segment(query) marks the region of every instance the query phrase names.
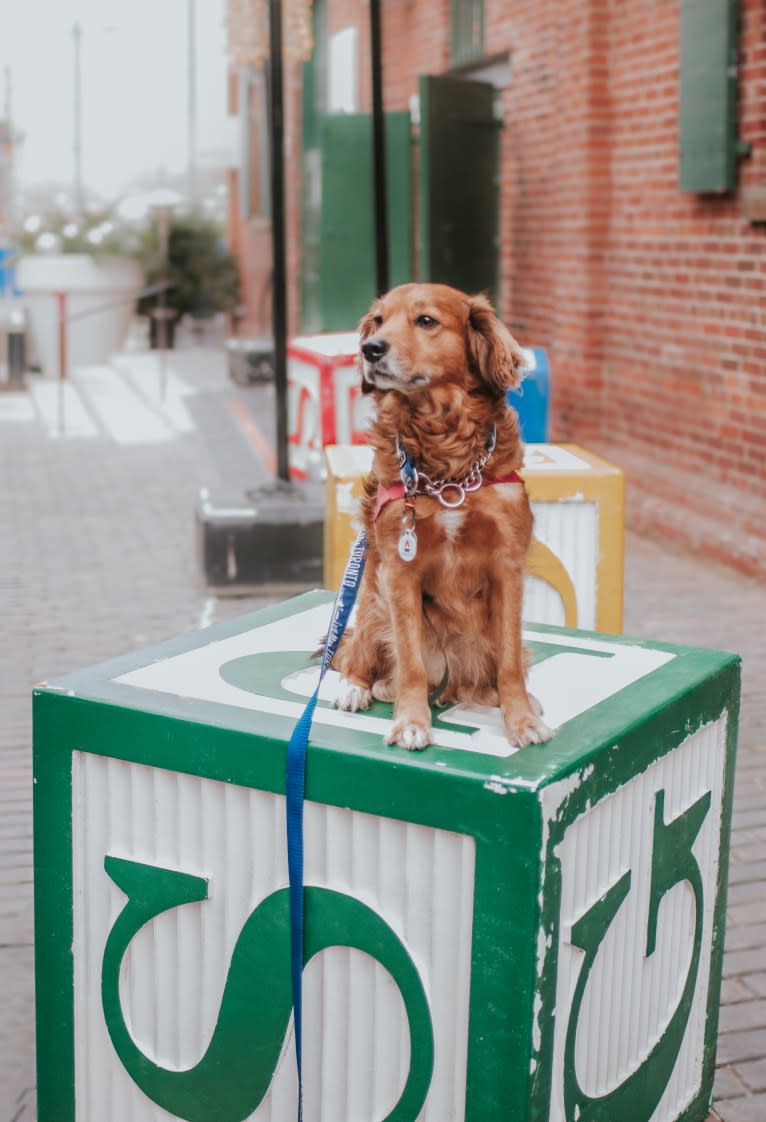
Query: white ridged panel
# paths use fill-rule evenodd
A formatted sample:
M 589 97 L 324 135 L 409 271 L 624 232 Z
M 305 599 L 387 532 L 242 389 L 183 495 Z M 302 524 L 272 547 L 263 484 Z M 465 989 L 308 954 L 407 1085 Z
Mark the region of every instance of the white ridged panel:
M 703 880 L 702 949 L 693 1004 L 674 1070 L 650 1122 L 667 1122 L 678 1117 L 700 1087 L 718 868 L 726 737 L 726 714 L 693 734 L 669 754 L 591 808 L 569 825 L 555 852 L 560 861 L 562 878 L 550 1122 L 564 1122 L 563 1061 L 570 1006 L 584 954 L 570 943 L 571 926 L 628 870 L 632 872 L 631 887 L 601 945 L 583 999 L 575 1048 L 575 1066 L 581 1089 L 591 1097 L 600 1097 L 622 1083 L 641 1064 L 662 1033 L 678 1003 L 691 958 L 694 923 L 694 900 L 690 885 L 683 880 L 663 896 L 659 912 L 655 953 L 645 958 L 651 875 L 655 799 L 658 791 L 665 790 L 664 819 L 667 825 L 709 791 L 712 801 L 693 848 Z M 544 819 L 551 821 L 573 782 L 565 779 L 543 791 Z
M 291 355 L 288 360 L 288 427 L 290 438 L 289 456 L 291 467 L 301 472 L 309 471 L 311 458 L 321 455 L 322 440 L 319 374 L 317 367 Z
M 564 606 L 560 596 L 554 587 L 536 576 L 526 573 L 524 580 L 522 618 L 527 623 L 544 623 L 549 625 L 562 627 L 566 626 Z
M 366 433 L 374 412 L 374 404 L 371 395 L 362 395 L 360 388 L 359 370 L 355 364 L 335 366 L 333 370 L 333 381 L 335 412 L 335 439 L 339 445 L 350 445 L 356 439 L 361 439 Z
M 577 628 L 596 629 L 597 583 L 597 567 L 600 557 L 599 528 L 599 506 L 597 502 L 571 499 L 532 503 L 535 537 L 548 547 L 563 564 L 574 585 L 577 601 Z M 562 600 L 555 589 L 537 577 L 527 576 L 525 580 L 523 614 L 524 621 L 563 626 L 565 622 Z
M 121 997 L 130 1033 L 146 1054 L 166 1068 L 191 1068 L 206 1050 L 217 1016 L 233 948 L 248 915 L 267 894 L 286 885 L 284 798 L 263 792 L 87 754 L 73 753 L 74 928 L 76 1097 L 78 1122 L 167 1122 L 174 1117 L 148 1100 L 127 1075 L 110 1043 L 101 1008 L 101 965 L 107 936 L 124 904 L 124 896 L 103 870 L 106 853 L 209 878 L 209 900 L 159 914 L 134 937 L 123 962 Z M 435 1068 L 422 1122 L 462 1119 L 465 1091 L 475 848 L 473 838 L 342 809 L 306 804 L 306 883 L 325 886 L 357 897 L 381 915 L 403 941 L 419 970 L 430 1005 L 435 1039 Z M 398 1098 L 409 1067 L 409 1036 L 402 998 L 384 969 L 368 956 L 349 949 L 333 948 L 315 957 L 304 972 L 304 1085 L 306 1122 L 356 1122 L 384 1117 Z M 257 1122 L 284 1122 L 296 1116 L 292 1030 L 268 1095 L 250 1117 Z

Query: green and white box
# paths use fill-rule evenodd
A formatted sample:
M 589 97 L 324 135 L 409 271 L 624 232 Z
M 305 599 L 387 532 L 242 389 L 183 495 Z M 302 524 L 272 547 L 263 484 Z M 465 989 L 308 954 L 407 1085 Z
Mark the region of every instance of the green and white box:
M 739 690 L 739 662 L 736 656 L 537 626 L 527 628 L 532 686 L 556 732 L 549 744 L 511 751 L 495 711 L 456 707 L 435 713 L 436 745 L 418 754 L 383 745 L 391 709 L 381 703 L 358 715 L 333 710 L 330 673 L 315 718 L 307 765 L 304 1078 L 306 1122 L 689 1122 L 704 1119 L 711 1097 L 723 946 L 727 863 Z M 319 592 L 41 687 L 35 693 L 35 819 L 38 1093 L 39 1122 L 158 1122 L 178 1117 L 195 1122 L 291 1122 L 297 1112 L 289 975 L 284 779 L 286 743 L 318 674 L 309 654 L 328 624 L 329 594 Z

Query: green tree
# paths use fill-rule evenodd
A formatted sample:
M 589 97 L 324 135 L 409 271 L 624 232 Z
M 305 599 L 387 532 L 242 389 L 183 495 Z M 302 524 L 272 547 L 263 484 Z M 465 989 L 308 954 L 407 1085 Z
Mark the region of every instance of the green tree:
M 173 286 L 166 294 L 166 305 L 174 310 L 179 317 L 188 314 L 198 317 L 210 317 L 218 312 L 232 310 L 239 302 L 239 276 L 236 258 L 226 247 L 218 224 L 200 215 L 193 214 L 175 217 L 169 231 L 167 268 L 161 257 L 158 232 L 154 226 L 145 232 L 142 256 L 149 285 L 166 278 Z M 155 303 L 155 298 L 140 302 L 139 313 L 148 314 Z

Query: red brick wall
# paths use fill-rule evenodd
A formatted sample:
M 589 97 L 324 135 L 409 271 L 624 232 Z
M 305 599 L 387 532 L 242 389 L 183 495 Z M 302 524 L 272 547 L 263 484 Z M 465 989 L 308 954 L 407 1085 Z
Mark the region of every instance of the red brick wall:
M 766 229 L 751 226 L 742 214 L 740 193 L 718 198 L 679 192 L 677 184 L 678 3 L 658 4 L 652 25 L 636 18 L 634 5 L 618 5 L 612 17 L 610 67 L 612 106 L 612 208 L 608 266 L 609 294 L 602 426 L 608 434 L 648 452 L 660 453 L 680 466 L 706 472 L 748 490 L 766 492 Z M 741 137 L 756 142 L 753 157 L 741 167 L 741 184 L 766 179 L 764 132 L 766 121 L 766 44 L 761 3 L 743 4 Z
M 721 479 L 762 493 L 766 482 L 765 230 L 751 226 L 742 215 L 739 193 L 730 198 L 701 198 L 678 189 L 678 0 L 619 5 L 601 0 L 531 3 L 488 3 L 490 39 L 512 51 L 512 80 L 504 96 L 503 213 L 507 226 L 502 248 L 503 309 L 520 336 L 548 345 L 554 369 L 554 415 L 557 434 L 582 440 L 601 438 L 665 457 L 687 468 L 712 470 Z M 766 182 L 766 46 L 763 7 L 757 0 L 743 0 L 740 136 L 755 143 L 754 157 L 741 168 L 741 183 Z
M 228 177 L 229 204 L 228 209 L 228 243 L 237 257 L 240 274 L 240 301 L 244 314 L 237 326 L 238 334 L 260 336 L 269 335 L 271 331 L 270 319 L 271 315 L 269 281 L 271 269 L 271 222 L 258 212 L 260 202 L 257 189 L 257 166 L 252 155 L 250 173 L 252 186 L 250 203 L 255 202 L 255 213 L 246 216 L 242 210 L 240 169 L 230 169 Z M 230 72 L 228 86 L 228 111 L 232 117 L 240 112 L 237 76 Z M 251 93 L 251 114 L 258 113 L 258 98 L 256 92 Z M 257 153 L 257 137 L 253 137 L 253 148 Z
M 301 83 L 302 67 L 300 63 L 293 63 L 286 66 L 284 87 L 285 109 L 285 159 L 286 231 L 287 253 L 288 301 L 288 329 L 291 334 L 300 332 L 300 240 L 301 196 Z
M 383 21 L 383 70 L 385 107 L 395 110 L 407 109 L 410 98 L 418 93 L 418 79 L 421 74 L 441 74 L 449 68 L 449 22 L 450 0 L 434 0 L 430 3 L 418 3 L 413 0 L 390 0 L 382 5 Z

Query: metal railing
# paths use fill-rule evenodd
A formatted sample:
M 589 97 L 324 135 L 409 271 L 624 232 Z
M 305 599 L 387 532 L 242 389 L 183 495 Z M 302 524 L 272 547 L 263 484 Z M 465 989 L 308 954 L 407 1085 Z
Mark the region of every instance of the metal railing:
M 119 306 L 136 302 L 144 298 L 156 295 L 163 295 L 175 286 L 172 282 L 162 281 L 145 288 L 136 294 L 111 300 L 71 313 L 67 313 L 69 292 L 62 290 L 52 290 L 50 294 L 56 297 L 58 309 L 59 343 L 59 379 L 64 380 L 68 375 L 68 324 L 91 315 Z M 160 336 L 162 349 L 166 344 L 165 332 L 161 331 Z M 159 301 L 158 306 L 164 308 L 164 301 Z
M 58 427 L 60 436 L 65 432 L 64 384 L 68 376 L 68 356 L 69 348 L 68 329 L 70 323 L 121 305 L 135 303 L 141 299 L 153 296 L 158 296 L 157 304 L 150 314 L 158 319 L 159 325 L 158 338 L 159 342 L 160 388 L 160 396 L 163 403 L 166 397 L 167 385 L 166 354 L 168 337 L 167 332 L 167 311 L 164 299 L 166 292 L 176 286 L 171 281 L 160 281 L 143 289 L 137 293 L 104 302 L 72 313 L 68 313 L 68 300 L 70 292 L 62 290 L 51 290 L 49 294 L 56 298 L 58 315 L 58 356 L 59 360 L 58 383 Z

